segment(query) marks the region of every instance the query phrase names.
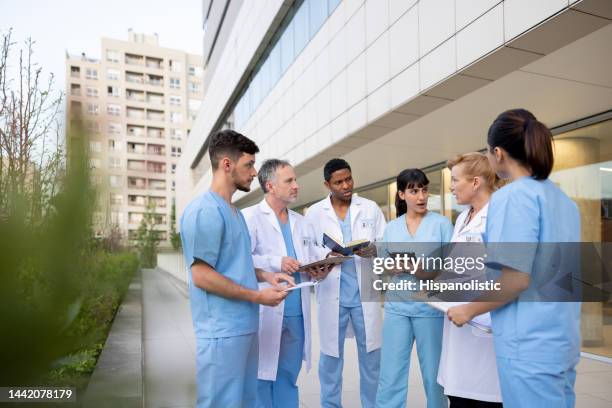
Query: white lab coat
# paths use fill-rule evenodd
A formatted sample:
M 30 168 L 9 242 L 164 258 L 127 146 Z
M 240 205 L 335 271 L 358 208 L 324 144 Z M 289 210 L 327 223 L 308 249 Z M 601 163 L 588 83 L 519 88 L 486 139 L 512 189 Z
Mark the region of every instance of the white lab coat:
M 255 267 L 271 272 L 281 272 L 282 257 L 287 256 L 284 240 L 276 215 L 264 199 L 258 204 L 242 211 L 248 227 L 251 239 L 251 250 Z M 284 310 L 284 301 L 274 307 L 260 305 L 259 312 L 259 355 L 258 378 L 263 380 L 276 381 Z M 320 255 L 314 247 L 315 242 L 312 228 L 303 216 L 293 211 L 288 211 L 294 247 L 299 262 L 304 264 L 316 261 Z M 310 288 L 301 288 L 301 296 L 305 338 L 303 358 L 306 362 L 306 367 L 309 371 L 311 365 L 311 327 L 310 304 Z M 300 277 L 303 282 L 311 279 L 307 274 L 301 273 Z M 260 288 L 270 286 L 266 283 L 260 283 Z
M 457 327 L 448 320 L 444 318 L 443 341 L 437 382 L 445 388 L 445 394 L 459 397 L 492 402 L 501 402 L 501 395 L 492 336 L 468 325 Z M 477 213 L 469 223 L 465 225 L 469 209 L 462 212 L 457 218 L 451 243 L 463 243 L 467 242 L 482 243 L 482 235 L 485 231 L 488 208 L 488 203 Z M 484 255 L 484 244 L 475 246 L 472 251 L 468 251 L 466 247 L 459 249 L 455 256 L 463 256 L 476 257 Z M 490 324 L 490 313 L 480 316 Z M 464 303 L 457 302 L 453 306 Z
M 326 279 L 319 284 L 316 291 L 317 295 L 318 315 L 321 350 L 324 354 L 338 358 L 339 313 L 340 280 L 341 266 L 334 267 Z M 369 239 L 372 243 L 382 240 L 386 223 L 382 212 L 377 204 L 373 201 L 354 195 L 350 207 L 352 239 Z M 323 233 L 342 239 L 342 230 L 335 211 L 332 206 L 330 196 L 312 205 L 305 216 L 314 228 L 318 242 L 322 242 Z M 380 348 L 382 344 L 382 310 L 380 302 L 371 301 L 362 303 L 366 335 L 366 346 L 367 352 Z M 355 261 L 360 293 L 362 292 L 362 263 L 359 257 L 355 256 Z M 347 330 L 348 335 L 352 334 L 352 330 Z

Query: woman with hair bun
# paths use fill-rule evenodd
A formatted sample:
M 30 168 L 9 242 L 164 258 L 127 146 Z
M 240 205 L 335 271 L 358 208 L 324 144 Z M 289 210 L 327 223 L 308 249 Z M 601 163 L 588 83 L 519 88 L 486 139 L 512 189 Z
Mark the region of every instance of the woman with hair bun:
M 396 296 L 387 292 L 385 304 L 385 316 L 383 326 L 383 340 L 379 381 L 376 403 L 377 408 L 406 406 L 409 367 L 412 348 L 415 341 L 427 402 L 427 408 L 447 407 L 447 401 L 442 388 L 437 382 L 437 378 L 442 338 L 443 314 L 423 302 L 412 301 L 409 297 Z M 385 229 L 383 241 L 390 247 L 395 243 L 400 248 L 406 249 L 406 243 L 419 243 L 415 247 L 422 248 L 426 246 L 439 250 L 443 244 L 450 241 L 453 230 L 451 223 L 445 216 L 427 210 L 429 181 L 424 172 L 418 169 L 406 169 L 397 176 L 396 210 L 398 218 L 388 223 Z M 417 280 L 413 274 L 401 273 L 402 277 L 397 276 L 393 279 Z M 433 273 L 426 271 L 420 271 L 425 279 L 434 277 Z
M 580 242 L 580 218 L 577 206 L 549 178 L 553 165 L 552 136 L 550 130 L 526 109 L 513 109 L 500 114 L 489 128 L 487 156 L 492 167 L 500 178 L 509 179 L 509 183 L 494 193 L 489 203 L 485 240 L 488 247 L 493 243 L 522 243 L 522 253 L 512 253 L 510 245 L 490 253 L 487 263 L 491 268 L 501 271 L 499 280 L 501 291 L 484 294 L 478 301 L 450 308 L 447 316 L 459 327 L 481 313 L 491 312 L 496 359 L 504 407 L 573 407 L 575 403 L 574 385 L 576 376 L 575 368 L 580 356 L 580 304 L 575 302 L 556 302 L 534 301 L 537 289 L 535 282 L 545 282 L 551 272 L 573 262 L 571 251 L 558 251 L 555 258 L 544 259 L 541 255 L 544 247 L 541 243 Z

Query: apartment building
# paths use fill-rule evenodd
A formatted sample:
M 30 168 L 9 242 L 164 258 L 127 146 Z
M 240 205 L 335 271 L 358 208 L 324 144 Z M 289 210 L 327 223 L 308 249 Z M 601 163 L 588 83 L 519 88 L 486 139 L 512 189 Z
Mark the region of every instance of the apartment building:
M 395 177 L 403 168 L 424 168 L 430 181 L 429 208 L 454 220 L 461 210 L 450 192 L 450 174 L 444 163 L 456 154 L 485 149 L 487 128 L 500 111 L 518 107 L 527 108 L 552 129 L 555 136 L 555 167 L 551 178 L 580 206 L 583 242 L 612 242 L 612 34 L 612 1 L 600 0 L 269 0 L 264 8 L 258 2 L 234 0 L 203 0 L 205 27 L 204 53 L 207 106 L 201 112 L 177 169 L 177 215 L 193 197 L 209 188 L 212 172 L 206 151 L 211 133 L 229 126 L 254 139 L 261 149 L 257 162 L 273 157 L 287 159 L 295 166 L 300 186 L 299 200 L 294 206 L 297 211 L 324 197 L 322 167 L 329 158 L 342 157 L 352 164 L 358 194 L 376 201 L 388 220 L 394 218 Z M 582 306 L 583 352 L 612 363 L 612 302 L 591 302 Z M 255 182 L 250 193 L 237 193 L 235 204 L 243 208 L 260 200 L 263 192 Z
M 175 197 L 175 179 L 176 165 L 183 152 L 185 142 L 202 103 L 203 93 L 203 62 L 201 56 L 159 46 L 158 36 L 136 33 L 130 30 L 127 41 L 107 38 L 101 38 L 101 59 L 93 59 L 83 55 L 78 56 L 66 55 L 67 117 L 71 119 L 74 112 L 80 114 L 89 137 L 90 163 L 98 189 L 98 208 L 95 219 L 95 234 L 104 237 L 114 225 L 119 227 L 125 238 L 132 241 L 149 204 L 155 205 L 155 221 L 162 247 L 169 246 L 172 209 Z

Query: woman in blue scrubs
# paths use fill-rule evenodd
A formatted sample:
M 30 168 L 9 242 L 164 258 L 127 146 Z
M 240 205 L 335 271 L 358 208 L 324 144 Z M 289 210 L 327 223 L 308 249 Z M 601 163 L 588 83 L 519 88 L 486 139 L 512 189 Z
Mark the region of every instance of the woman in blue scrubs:
M 479 314 L 491 311 L 497 364 L 504 407 L 573 407 L 575 403 L 574 385 L 576 376 L 575 367 L 579 360 L 580 344 L 579 325 L 580 303 L 555 302 L 536 300 L 543 295 L 535 283 L 551 282 L 556 270 L 574 261 L 572 251 L 556 251 L 556 258 L 545 258 L 546 250 L 556 243 L 576 242 L 580 241 L 580 219 L 577 207 L 548 177 L 553 167 L 552 132 L 525 109 L 515 109 L 501 113 L 490 127 L 488 134 L 488 159 L 500 178 L 509 179 L 510 183 L 493 194 L 489 206 L 485 237 L 489 251 L 488 265 L 501 271 L 499 292 L 486 294 L 477 302 L 450 308 L 447 316 L 459 326 Z M 491 252 L 492 243 L 521 243 L 519 253 L 512 249 L 517 245 L 495 245 L 495 251 Z
M 442 342 L 443 314 L 424 303 L 413 301 L 408 296 L 391 294 L 387 292 L 385 304 L 385 315 L 383 327 L 383 340 L 379 384 L 377 392 L 376 407 L 406 407 L 409 366 L 412 348 L 415 341 L 426 395 L 428 408 L 447 407 L 447 401 L 442 388 L 437 382 L 437 378 Z M 401 249 L 408 249 L 407 243 L 420 243 L 413 246 L 415 253 L 426 247 L 439 250 L 443 244 L 449 242 L 453 233 L 453 226 L 446 217 L 427 210 L 429 181 L 424 173 L 418 169 L 406 169 L 397 176 L 396 206 L 398 218 L 388 223 L 385 230 L 383 239 L 389 253 L 394 245 Z M 403 273 L 393 278 L 398 281 L 403 279 L 417 281 L 416 276 Z

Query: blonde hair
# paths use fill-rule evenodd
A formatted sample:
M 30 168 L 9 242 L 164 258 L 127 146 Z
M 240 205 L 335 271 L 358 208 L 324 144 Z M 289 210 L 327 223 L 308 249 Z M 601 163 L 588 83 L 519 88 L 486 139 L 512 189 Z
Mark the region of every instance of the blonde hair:
M 480 177 L 482 178 L 487 189 L 492 193 L 496 188 L 496 183 L 497 179 L 495 173 L 491 167 L 489 162 L 485 155 L 481 153 L 474 152 L 459 155 L 454 158 L 447 161 L 447 166 L 450 170 L 455 166 L 460 164 L 464 165 L 463 171 L 466 176 L 471 177 Z

